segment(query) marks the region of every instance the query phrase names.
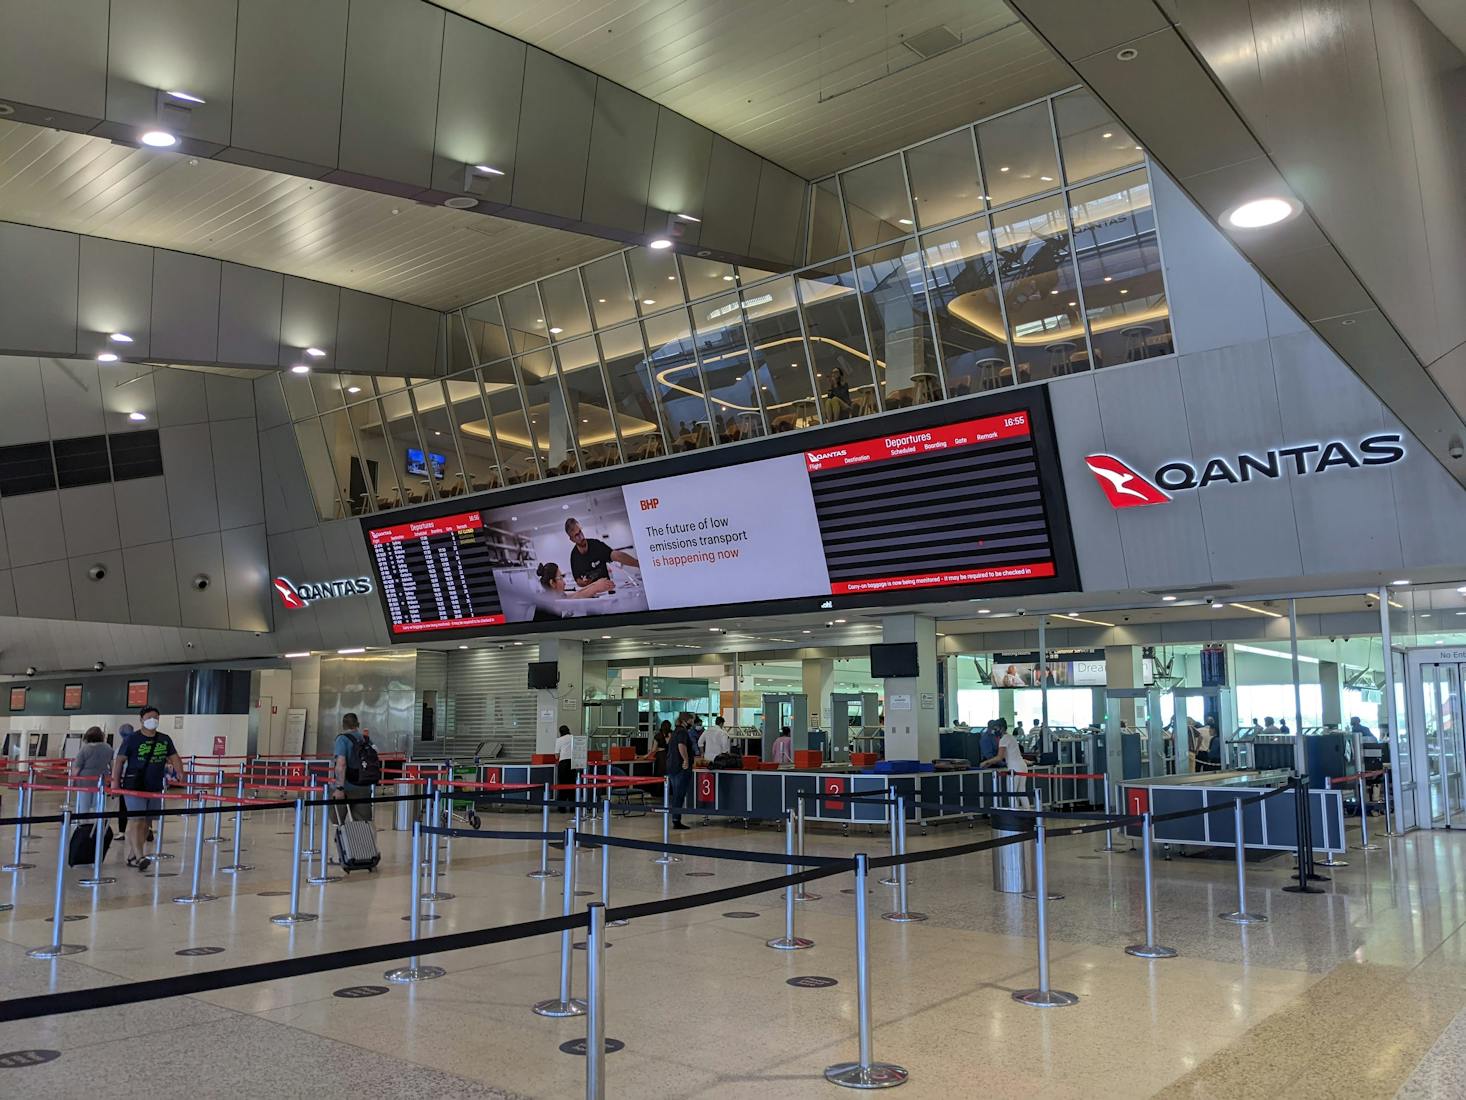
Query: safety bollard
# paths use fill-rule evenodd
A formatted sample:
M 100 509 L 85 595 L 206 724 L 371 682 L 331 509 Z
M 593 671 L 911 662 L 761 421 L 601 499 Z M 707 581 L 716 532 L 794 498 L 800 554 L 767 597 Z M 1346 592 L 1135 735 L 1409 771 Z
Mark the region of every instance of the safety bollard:
M 823 1071 L 827 1080 L 841 1086 L 862 1089 L 894 1087 L 904 1083 L 909 1075 L 907 1070 L 896 1064 L 873 1062 L 867 898 L 868 855 L 861 853 L 855 856 L 854 882 L 856 910 L 856 957 L 858 1025 L 858 1062 L 834 1064 Z
M 890 842 L 890 854 L 893 858 L 901 855 L 899 833 L 896 818 L 896 805 L 893 797 L 887 804 L 887 821 L 889 826 Z M 878 880 L 880 885 L 893 887 L 899 885 L 898 877 L 894 869 L 888 877 Z M 889 787 L 886 794 L 889 798 L 892 793 Z
M 236 800 L 237 798 L 233 834 L 232 863 L 219 869 L 222 873 L 236 874 L 253 869 L 252 865 L 242 864 L 241 859 L 241 850 L 244 816 L 243 805 L 245 781 L 242 769 L 237 783 Z
M 572 929 L 566 928 L 561 933 L 560 985 L 558 997 L 541 1001 L 531 1007 L 535 1014 L 552 1018 L 563 1018 L 584 1015 L 587 1009 L 586 1002 L 572 997 L 571 978 Z M 564 834 L 565 852 L 565 871 L 563 877 L 563 890 L 562 913 L 568 917 L 573 913 L 575 877 L 575 830 L 567 827 Z
M 527 877 L 536 878 L 545 878 L 558 877 L 560 872 L 549 867 L 549 835 L 550 804 L 551 792 L 549 783 L 544 783 L 541 828 L 542 835 L 541 844 L 540 865 L 537 869 L 527 873 Z
M 1035 819 L 1035 867 L 1037 910 L 1037 942 L 1038 988 L 1014 991 L 1012 998 L 1016 1001 L 1033 1007 L 1062 1007 L 1078 1003 L 1079 999 L 1075 994 L 1050 988 L 1046 906 L 1048 897 L 1047 888 L 1045 827 L 1041 817 Z
M 1245 831 L 1242 799 L 1239 797 L 1234 800 L 1234 842 L 1238 897 L 1237 910 L 1219 914 L 1220 919 L 1236 924 L 1248 924 L 1267 922 L 1267 916 L 1259 914 L 1251 914 L 1246 911 L 1246 876 Z
M 206 815 L 201 813 L 198 817 L 197 826 L 194 830 L 193 861 L 191 886 L 189 894 L 176 896 L 172 899 L 174 903 L 188 905 L 217 900 L 215 895 L 203 893 L 201 887 L 201 874 L 203 859 L 203 846 L 205 837 L 204 820 Z M 198 801 L 200 810 L 205 809 L 205 799 L 201 795 Z
M 317 914 L 302 912 L 300 908 L 300 891 L 302 854 L 301 847 L 305 813 L 302 799 L 298 794 L 295 800 L 293 836 L 293 852 L 290 894 L 290 912 L 269 917 L 271 922 L 278 925 L 293 925 L 317 920 Z
M 56 862 L 53 914 L 53 942 L 47 946 L 30 949 L 25 953 L 31 958 L 53 958 L 59 956 L 81 953 L 88 949 L 83 946 L 64 943 L 62 937 L 65 920 L 64 905 L 65 869 L 71 817 L 70 810 L 63 810 L 58 836 Z
M 1112 814 L 1112 787 L 1107 773 L 1103 782 L 1104 794 L 1104 812 L 1107 818 Z M 1105 845 L 1095 850 L 1101 852 L 1112 853 L 1117 851 L 1113 839 L 1113 825 L 1105 830 Z
M 805 852 L 806 801 L 802 799 L 796 799 L 796 817 L 797 821 L 796 840 L 796 853 L 802 857 Z M 803 883 L 798 883 L 795 889 L 795 902 L 821 900 L 819 895 L 807 891 Z
M 23 857 L 26 825 L 24 820 L 31 816 L 29 812 L 34 793 L 27 787 L 21 787 L 17 810 L 17 822 L 15 826 L 14 849 L 12 861 L 0 866 L 0 871 L 15 872 L 34 868 L 35 864 L 24 861 Z
M 330 874 L 328 868 L 328 855 L 330 848 L 327 838 L 329 834 L 329 815 L 330 807 L 326 804 L 328 800 L 324 793 L 318 810 L 320 843 L 319 848 L 319 863 L 317 872 L 306 879 L 308 883 L 314 885 L 323 885 L 340 880 L 342 876 Z
M 778 950 L 795 950 L 806 949 L 814 946 L 814 941 L 795 935 L 795 898 L 794 891 L 786 886 L 783 895 L 785 903 L 785 925 L 784 936 L 766 941 L 766 946 Z M 786 811 L 785 845 L 786 851 L 786 874 L 793 875 L 796 869 L 793 860 L 795 854 L 794 847 L 795 816 L 794 811 Z
M 908 872 L 906 863 L 902 862 L 896 866 L 897 892 L 897 910 L 882 915 L 883 920 L 898 923 L 911 923 L 925 921 L 929 917 L 924 913 L 911 911 L 908 904 Z M 906 852 L 907 827 L 904 796 L 898 796 L 893 807 L 896 817 L 899 840 L 900 856 L 904 859 Z
M 221 766 L 217 775 L 215 788 L 216 804 L 217 810 L 214 816 L 214 834 L 205 837 L 205 842 L 215 844 L 224 842 L 227 838 L 222 835 L 222 809 L 224 793 L 224 774 Z
M 419 821 L 413 821 L 412 858 L 409 875 L 410 937 L 416 943 L 420 936 L 421 918 L 421 900 L 420 896 L 421 870 L 420 860 L 422 839 Z M 400 984 L 405 984 L 438 978 L 447 973 L 443 967 L 422 965 L 419 955 L 413 955 L 406 966 L 387 971 L 383 979 Z
M 1142 815 L 1142 851 L 1145 927 L 1145 943 L 1125 947 L 1124 952 L 1130 955 L 1147 959 L 1172 958 L 1177 956 L 1177 950 L 1156 944 L 1154 901 L 1152 815 L 1148 811 Z
M 93 871 L 91 876 L 79 880 L 79 885 L 96 887 L 116 883 L 116 878 L 102 875 L 102 867 L 105 856 L 105 836 L 110 827 L 105 816 L 93 819 L 94 837 Z M 94 812 L 105 815 L 106 809 L 105 776 L 98 776 L 98 785 L 93 804 Z
M 605 1078 L 604 1067 L 605 1045 L 604 950 L 607 945 L 604 929 L 608 926 L 605 903 L 593 902 L 586 907 L 589 920 L 587 935 L 587 985 L 586 1094 L 587 1100 L 605 1100 Z
M 609 909 L 610 869 L 610 844 L 601 844 L 601 904 Z M 602 820 L 602 836 L 607 837 L 611 836 L 612 811 L 610 799 L 606 797 L 603 801 Z M 625 920 L 607 921 L 607 927 L 625 927 L 629 922 Z
M 1036 823 L 1041 820 L 1042 808 L 1042 799 L 1036 786 L 1033 792 L 1033 800 L 1035 819 Z M 1036 898 L 1039 887 L 1036 885 L 1031 889 L 1023 891 L 1021 896 L 1029 901 Z M 1050 891 L 1047 895 L 1046 901 L 1063 900 L 1064 894 Z
M 664 801 L 662 817 L 662 842 L 664 846 L 670 844 L 670 823 L 671 819 L 670 804 L 670 784 L 664 781 Z M 653 858 L 651 862 L 664 865 L 680 862 L 682 858 L 664 850 L 659 856 Z
M 1370 842 L 1368 831 L 1368 804 L 1366 790 L 1366 782 L 1364 773 L 1360 772 L 1358 783 L 1358 798 L 1361 822 L 1361 843 L 1352 847 L 1358 851 L 1375 851 L 1380 850 L 1381 846 Z

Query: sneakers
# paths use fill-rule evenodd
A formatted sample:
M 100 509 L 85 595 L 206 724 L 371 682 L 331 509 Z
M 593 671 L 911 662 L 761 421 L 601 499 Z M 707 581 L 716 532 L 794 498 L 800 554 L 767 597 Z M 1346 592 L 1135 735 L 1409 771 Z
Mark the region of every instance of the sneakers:
M 144 856 L 137 860 L 136 865 L 135 865 L 140 872 L 146 871 L 153 861 L 150 857 Z

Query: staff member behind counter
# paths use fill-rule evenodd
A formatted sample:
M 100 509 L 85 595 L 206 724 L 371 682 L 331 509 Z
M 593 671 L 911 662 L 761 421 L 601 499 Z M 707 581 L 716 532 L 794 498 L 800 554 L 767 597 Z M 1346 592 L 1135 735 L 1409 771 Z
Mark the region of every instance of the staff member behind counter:
M 586 537 L 576 517 L 566 519 L 565 530 L 573 546 L 570 558 L 570 572 L 579 586 L 586 586 L 596 581 L 610 579 L 609 564 L 613 562 L 639 569 L 639 561 L 634 555 L 621 550 L 614 550 L 601 540 Z

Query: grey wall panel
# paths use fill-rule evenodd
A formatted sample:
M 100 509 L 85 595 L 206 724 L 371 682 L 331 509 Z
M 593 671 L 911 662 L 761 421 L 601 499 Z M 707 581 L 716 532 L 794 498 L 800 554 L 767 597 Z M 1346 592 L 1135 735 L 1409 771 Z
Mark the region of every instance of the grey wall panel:
M 55 561 L 12 569 L 12 579 L 15 589 L 16 611 L 21 617 L 69 619 L 75 615 L 68 565 L 66 561 Z
M 43 492 L 0 499 L 0 510 L 3 514 L 10 566 L 19 566 L 60 559 L 66 557 L 66 544 L 57 492 Z
M 45 396 L 48 426 L 53 439 L 102 434 L 104 426 L 98 367 L 97 362 L 86 360 L 62 360 L 49 359 L 40 361 L 40 373 Z
M 254 393 L 251 379 L 215 374 L 205 374 L 205 382 L 208 416 L 211 421 L 222 421 L 248 418 L 254 420 Z
M 619 228 L 631 233 L 641 234 L 647 216 L 646 196 L 648 192 L 658 111 L 658 104 L 615 83 L 600 78 L 597 83 L 587 169 L 587 182 L 582 219 L 593 224 Z
M 512 197 L 514 206 L 572 220 L 581 218 L 597 77 L 553 55 L 531 47 L 527 52 Z
M 169 541 L 127 548 L 123 550 L 124 570 L 127 578 L 128 618 L 134 623 L 174 626 L 180 625 L 180 605 L 173 544 Z
M 105 483 L 59 490 L 58 495 L 64 533 L 66 554 L 73 557 L 113 550 L 121 546 L 114 490 L 113 485 Z
M 151 305 L 153 249 L 97 237 L 80 236 L 78 351 L 82 355 L 93 354 L 105 348 L 130 358 L 147 356 L 150 352 Z M 131 344 L 111 345 L 107 338 L 110 333 L 123 333 L 133 338 Z
M 157 423 L 161 428 L 204 423 L 209 419 L 205 375 L 196 371 L 164 369 L 152 373 L 157 411 Z
M 0 38 L 0 99 L 50 108 L 99 120 L 105 114 L 107 34 L 109 0 L 52 0 L 46 4 L 29 0 L 0 0 L 0 24 L 6 31 Z
M 98 622 L 127 622 L 129 609 L 122 552 L 118 549 L 103 553 L 71 558 L 67 565 L 76 619 Z M 99 580 L 93 579 L 89 572 L 97 565 L 104 567 L 107 573 Z
M 361 373 L 379 372 L 386 368 L 393 304 L 390 300 L 350 289 L 342 289 L 334 353 L 331 365 L 337 370 Z
M 1064 473 L 1071 524 L 1075 535 L 1081 587 L 1088 591 L 1129 588 L 1118 516 L 1099 492 L 1084 461 L 1085 455 L 1107 452 L 1105 434 L 1099 416 L 1095 374 L 1073 376 L 1051 383 L 1049 390 L 1055 432 Z
M 394 301 L 392 307 L 387 369 L 392 373 L 427 377 L 436 374 L 436 351 L 440 314 L 432 310 Z
M 253 384 L 257 425 L 261 430 L 289 423 L 290 419 L 281 388 L 279 375 L 271 373 L 255 379 Z
M 220 529 L 226 531 L 236 528 L 264 524 L 264 504 L 261 484 L 257 434 L 253 420 L 214 421 L 210 426 L 216 491 Z
M 166 482 L 162 476 L 116 482 L 112 487 L 115 501 L 118 532 L 123 548 L 155 543 L 170 536 Z
M 781 263 L 793 264 L 797 261 L 800 244 L 800 224 L 803 214 L 807 184 L 802 178 L 768 161 L 761 161 L 755 213 L 748 253 L 753 256 Z
M 228 626 L 236 630 L 265 631 L 271 629 L 270 580 L 269 563 L 264 527 L 259 525 L 226 532 L 222 538 L 224 585 L 227 596 Z
M 702 219 L 700 243 L 709 248 L 737 254 L 746 254 L 751 236 L 755 203 L 758 192 L 760 160 L 756 155 L 720 136 L 714 135 Z
M 221 262 L 213 259 L 159 249 L 155 250 L 152 295 L 152 330 L 151 351 L 154 358 L 173 361 L 209 363 L 217 360 L 221 290 Z
M 41 441 L 48 438 L 45 398 L 38 359 L 26 357 L 0 357 L 0 423 L 0 445 Z
M 499 203 L 508 203 L 512 193 L 526 49 L 525 43 L 474 21 L 449 13 L 446 18 L 439 89 L 432 187 L 439 191 L 463 191 L 465 165 L 484 164 L 505 173 L 498 177 L 480 177 L 474 181 L 473 193 Z
M 229 629 L 229 613 L 221 539 L 216 531 L 185 538 L 175 539 L 173 545 L 181 621 L 182 625 L 218 629 Z M 195 588 L 195 578 L 209 578 L 207 588 Z
M 278 364 L 283 286 L 284 277 L 278 273 L 225 262 L 222 268 L 218 347 L 218 357 L 221 362 L 257 365 Z
M 309 4 L 293 0 L 251 0 L 240 5 L 238 21 L 232 142 L 236 147 L 320 166 L 335 166 L 341 122 L 341 97 L 347 30 L 348 0 L 314 0 Z
M 1229 457 L 1229 466 L 1237 466 L 1235 456 L 1244 452 L 1259 455 L 1280 444 L 1283 429 L 1271 358 L 1266 341 L 1180 357 L 1179 366 L 1192 454 L 1204 462 L 1212 456 Z M 1235 580 L 1298 575 L 1302 568 L 1299 537 L 1288 480 L 1255 478 L 1244 483 L 1213 482 L 1194 495 L 1202 507 L 1212 576 Z
M 207 101 L 193 106 L 185 119 L 170 119 L 169 130 L 220 145 L 228 145 L 234 76 L 235 30 L 239 0 L 129 0 L 111 5 L 107 73 L 107 118 L 140 127 L 156 123 L 158 89 L 186 91 Z
M 426 189 L 431 181 L 434 132 L 443 41 L 444 11 L 424 3 L 402 3 L 397 0 L 352 0 L 346 44 L 345 76 L 338 163 L 341 171 Z
M 0 350 L 52 350 L 57 354 L 75 354 L 77 346 L 78 243 L 75 235 L 11 223 L 0 223 L 0 312 Z
M 308 364 L 313 361 L 305 356 L 303 349 L 314 346 L 329 352 L 333 350 L 337 334 L 340 288 L 332 285 L 287 276 L 284 282 L 278 357 L 278 365 L 286 367 L 303 362 Z
M 205 423 L 160 429 L 160 438 L 165 482 L 167 487 L 170 530 L 175 540 L 208 532 L 216 532 L 219 528 L 219 513 L 215 498 L 215 484 L 209 425 Z
M 702 218 L 714 134 L 685 117 L 664 107 L 659 107 L 648 202 L 646 233 L 658 232 L 665 227 L 666 213 L 688 213 Z M 685 240 L 697 242 L 699 226 L 694 224 L 684 235 Z

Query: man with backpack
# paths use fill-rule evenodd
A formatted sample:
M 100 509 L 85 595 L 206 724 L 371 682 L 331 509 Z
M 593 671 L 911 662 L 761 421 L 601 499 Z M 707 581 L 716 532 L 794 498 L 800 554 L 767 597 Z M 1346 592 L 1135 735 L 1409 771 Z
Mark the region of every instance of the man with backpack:
M 334 741 L 334 788 L 338 797 L 348 800 L 371 798 L 373 785 L 381 780 L 382 772 L 380 759 L 368 736 L 361 730 L 358 715 L 348 712 L 342 716 L 342 730 Z M 335 820 L 339 825 L 347 819 L 347 809 L 352 820 L 369 822 L 373 821 L 372 804 L 368 802 L 356 802 L 349 805 L 333 807 Z

